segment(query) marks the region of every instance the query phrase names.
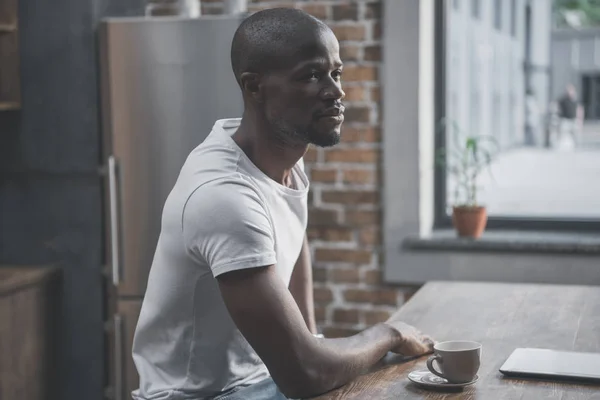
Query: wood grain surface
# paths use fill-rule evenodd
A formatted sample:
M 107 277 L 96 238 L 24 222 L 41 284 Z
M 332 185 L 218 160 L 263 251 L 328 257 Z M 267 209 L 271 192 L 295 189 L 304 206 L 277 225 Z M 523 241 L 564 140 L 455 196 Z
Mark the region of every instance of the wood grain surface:
M 600 288 L 592 286 L 532 285 L 476 283 L 432 282 L 425 285 L 398 313 L 407 322 L 432 335 L 437 341 L 454 340 L 473 340 L 483 343 L 481 367 L 479 371 L 479 381 L 473 386 L 456 391 L 435 391 L 423 389 L 408 381 L 407 374 L 414 370 L 426 369 L 426 357 L 408 361 L 389 356 L 371 372 L 359 377 L 345 386 L 321 396 L 316 399 L 368 399 L 375 400 L 398 399 L 455 399 L 526 400 L 549 399 L 572 400 L 600 400 L 600 385 L 590 385 L 506 378 L 498 370 L 513 350 L 518 347 L 550 348 L 558 350 L 600 352 Z
M 57 320 L 60 304 L 59 269 L 47 266 L 37 268 L 27 267 L 8 267 L 0 267 L 0 400 L 22 399 L 27 400 L 37 400 L 56 399 L 56 366 Z

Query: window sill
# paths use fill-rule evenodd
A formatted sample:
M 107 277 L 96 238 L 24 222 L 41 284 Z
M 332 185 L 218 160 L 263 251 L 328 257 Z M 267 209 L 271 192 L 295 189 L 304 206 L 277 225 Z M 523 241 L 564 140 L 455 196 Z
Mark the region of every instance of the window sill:
M 457 237 L 453 230 L 436 230 L 429 237 L 409 237 L 404 240 L 401 247 L 413 251 L 433 251 L 503 253 L 567 254 L 580 255 L 600 255 L 600 234 L 567 233 L 547 232 L 501 231 L 486 231 L 481 239 L 476 240 Z

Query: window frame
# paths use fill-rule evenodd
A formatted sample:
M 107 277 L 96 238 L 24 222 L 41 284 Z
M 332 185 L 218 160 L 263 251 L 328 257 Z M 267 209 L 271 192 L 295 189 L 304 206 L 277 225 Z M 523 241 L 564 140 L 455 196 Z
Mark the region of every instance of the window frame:
M 600 232 L 600 218 L 539 217 L 488 216 L 488 221 L 486 229 L 499 230 L 561 231 L 574 232 Z M 444 0 L 436 0 L 434 14 L 435 26 L 434 31 L 435 45 L 434 68 L 435 72 L 434 85 L 435 96 L 434 113 L 434 123 L 437 129 L 439 123 L 446 115 L 446 75 L 447 57 L 446 50 L 448 3 Z M 434 168 L 434 208 L 433 229 L 447 229 L 452 227 L 452 217 L 446 213 L 447 205 L 447 176 L 445 167 L 437 162 Z M 446 138 L 445 131 L 441 129 L 434 135 L 434 148 L 435 154 L 445 146 Z

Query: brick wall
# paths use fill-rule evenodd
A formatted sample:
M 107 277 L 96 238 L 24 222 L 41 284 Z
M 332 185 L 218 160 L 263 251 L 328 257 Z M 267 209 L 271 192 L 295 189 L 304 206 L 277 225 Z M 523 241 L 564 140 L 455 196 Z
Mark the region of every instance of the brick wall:
M 294 7 L 302 9 L 327 23 L 339 38 L 341 57 L 344 62 L 343 87 L 346 93 L 345 103 L 347 108 L 341 143 L 332 149 L 311 148 L 305 158 L 308 174 L 311 181 L 309 227 L 308 233 L 313 257 L 317 322 L 327 336 L 346 336 L 385 319 L 418 288 L 412 287 L 393 287 L 382 283 L 380 250 L 381 242 L 381 216 L 382 210 L 380 197 L 381 141 L 381 107 L 379 72 L 381 61 L 381 2 L 377 0 L 301 0 L 258 1 L 249 1 L 250 12 L 273 7 Z M 222 9 L 221 0 L 202 0 L 202 14 L 219 14 Z

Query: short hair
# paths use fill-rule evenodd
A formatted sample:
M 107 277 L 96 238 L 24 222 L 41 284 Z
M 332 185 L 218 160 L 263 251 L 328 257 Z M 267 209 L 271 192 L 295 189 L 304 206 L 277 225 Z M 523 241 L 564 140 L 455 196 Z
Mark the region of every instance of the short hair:
M 285 8 L 273 8 L 257 12 L 245 19 L 239 26 L 234 35 L 231 48 L 231 61 L 233 72 L 239 84 L 242 72 L 255 72 L 259 73 L 268 72 L 277 68 L 281 68 L 283 63 L 299 43 L 299 41 L 319 32 L 330 30 L 328 26 L 321 21 L 307 13 L 297 9 Z

